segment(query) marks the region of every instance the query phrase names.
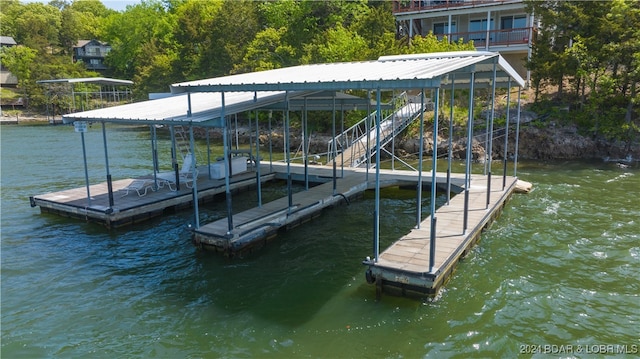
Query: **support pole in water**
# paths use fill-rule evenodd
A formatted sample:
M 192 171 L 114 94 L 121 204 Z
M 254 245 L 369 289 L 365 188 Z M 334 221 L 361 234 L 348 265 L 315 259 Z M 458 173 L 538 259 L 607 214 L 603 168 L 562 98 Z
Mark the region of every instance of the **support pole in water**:
M 471 175 L 471 160 L 472 156 L 473 134 L 473 107 L 474 93 L 475 73 L 472 69 L 470 76 L 469 105 L 468 111 L 467 136 L 467 142 L 465 170 L 464 210 L 463 223 L 463 234 L 465 234 L 467 229 L 468 223 L 469 201 L 469 189 L 471 181 L 470 177 Z
M 509 133 L 510 111 L 510 103 L 511 81 L 510 77 L 508 81 L 507 92 L 507 102 L 506 113 L 505 136 L 504 142 L 503 165 L 503 175 L 502 190 L 504 191 L 506 184 L 507 167 L 508 157 L 508 143 Z
M 451 204 L 450 203 L 451 195 L 451 183 L 452 161 L 452 155 L 453 157 L 452 148 L 452 142 L 454 131 L 454 112 L 455 90 L 455 74 L 451 74 L 451 88 L 450 103 L 449 126 L 448 151 L 447 179 L 447 205 Z
M 335 92 L 332 97 L 332 134 L 333 138 L 332 145 L 332 150 L 333 166 L 332 164 L 333 172 L 333 190 L 332 194 L 335 195 L 337 187 L 337 156 L 336 133 L 336 111 Z
M 492 150 L 494 121 L 495 111 L 496 80 L 497 64 L 497 56 L 494 61 L 493 67 L 492 88 L 492 96 L 490 116 L 490 123 L 489 127 L 488 134 L 487 167 L 487 183 L 486 204 L 486 208 L 488 208 L 490 203 L 491 194 L 492 166 Z
M 308 156 L 309 156 L 307 142 L 309 141 L 308 137 L 307 114 L 308 114 L 307 107 L 307 96 L 304 99 L 304 105 L 302 121 L 302 149 L 304 164 L 305 191 L 309 191 L 309 180 L 308 163 L 309 165 Z
M 517 112 L 516 133 L 515 147 L 514 162 L 514 177 L 517 177 L 517 165 L 518 158 L 519 136 L 520 121 L 521 107 L 521 102 L 520 104 L 521 96 L 521 89 L 522 88 L 518 87 L 518 97 L 517 104 L 518 102 Z
M 429 272 L 433 272 L 435 264 L 436 238 L 436 224 L 437 220 L 436 215 L 436 189 L 437 179 L 436 175 L 437 169 L 438 122 L 439 106 L 439 96 L 440 88 L 435 88 L 434 105 L 434 114 L 433 137 L 432 175 L 431 186 L 431 203 L 430 246 Z
M 109 206 L 110 211 L 114 205 L 114 201 L 112 183 L 112 178 L 110 172 L 108 156 L 107 142 L 106 133 L 105 123 L 103 120 L 102 125 L 102 131 L 104 148 L 105 158 L 106 173 L 107 183 L 108 194 Z
M 378 87 L 376 97 L 376 147 L 376 162 L 375 185 L 375 198 L 374 221 L 374 258 L 375 262 L 378 262 L 379 256 L 379 241 L 380 219 L 380 168 L 379 164 L 380 160 L 380 133 L 381 111 L 381 96 L 380 89 Z M 370 122 L 368 118 L 366 122 Z
M 193 180 L 192 183 L 192 187 L 194 210 L 195 228 L 198 229 L 199 227 L 199 208 L 198 201 L 197 178 L 197 166 L 195 152 L 194 143 L 194 139 L 193 126 L 191 123 L 189 127 L 190 131 L 190 149 L 191 153 L 187 155 L 191 157 L 191 175 Z
M 289 129 L 290 121 L 289 95 L 287 90 L 285 94 L 285 104 L 286 108 L 285 119 L 285 134 L 284 143 L 285 149 L 287 168 L 287 182 L 288 204 L 288 214 L 290 214 L 293 206 L 292 194 L 292 179 L 290 161 L 289 135 L 290 127 Z
M 232 198 L 230 188 L 230 181 L 229 177 L 230 171 L 230 159 L 228 137 L 228 124 L 225 118 L 225 93 L 221 91 L 221 112 L 220 117 L 223 123 L 223 144 L 225 175 L 225 193 L 227 210 L 228 228 L 227 234 L 230 235 L 233 229 L 232 204 Z
M 258 111 L 256 108 L 255 112 L 256 122 L 256 156 L 255 160 L 256 170 L 256 174 L 257 184 L 256 182 L 257 189 L 257 193 L 258 207 L 262 207 L 261 183 L 260 155 L 260 147 L 259 126 L 258 115 Z
M 424 141 L 424 115 L 425 107 L 424 109 L 425 99 L 425 90 L 426 89 L 422 88 L 421 93 L 421 109 L 420 118 L 419 133 L 420 131 L 419 142 L 420 140 L 419 146 L 418 181 L 416 191 L 416 223 L 415 228 L 419 229 L 421 225 L 422 211 L 422 183 L 423 163 Z
M 90 207 L 91 205 L 90 185 L 89 182 L 88 169 L 86 153 L 86 149 L 84 132 L 80 132 L 81 134 L 81 138 L 83 154 L 84 167 L 87 198 L 87 206 Z

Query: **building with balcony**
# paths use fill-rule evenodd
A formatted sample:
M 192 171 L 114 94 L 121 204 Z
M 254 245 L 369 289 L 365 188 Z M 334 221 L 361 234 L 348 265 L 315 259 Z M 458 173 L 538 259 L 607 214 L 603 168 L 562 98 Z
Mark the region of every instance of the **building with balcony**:
M 528 13 L 523 0 L 396 0 L 393 5 L 393 10 L 397 25 L 398 36 L 408 36 L 410 40 L 415 35 L 426 35 L 431 32 L 440 38 L 445 36 L 451 41 L 462 39 L 466 41 L 472 40 L 477 49 L 486 51 L 499 52 L 524 79 L 529 85 L 530 79 L 530 74 L 526 67 L 526 62 L 531 56 L 531 51 L 537 28 L 534 16 Z
M 108 69 L 104 63 L 104 59 L 111 50 L 111 46 L 94 39 L 95 40 L 79 40 L 77 44 L 73 48 L 73 61 L 75 62 L 80 61 L 84 63 L 87 69 L 100 71 Z

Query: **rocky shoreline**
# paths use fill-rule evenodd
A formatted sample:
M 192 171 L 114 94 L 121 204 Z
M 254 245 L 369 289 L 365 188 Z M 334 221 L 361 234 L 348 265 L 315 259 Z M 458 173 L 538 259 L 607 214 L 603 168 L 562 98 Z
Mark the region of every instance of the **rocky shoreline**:
M 575 127 L 561 127 L 552 125 L 542 128 L 530 125 L 525 123 L 520 129 L 518 156 L 520 159 L 535 160 L 586 160 L 599 159 L 617 161 L 636 162 L 640 160 L 640 144 L 636 143 L 629 147 L 623 143 L 607 141 L 603 139 L 586 137 L 579 134 Z M 398 139 L 395 144 L 395 155 L 401 158 L 417 157 L 419 150 L 419 138 L 405 136 Z M 46 116 L 30 115 L 31 116 L 12 117 L 2 116 L 2 124 L 33 124 L 48 123 Z M 482 162 L 486 157 L 486 151 L 484 141 L 485 133 L 475 133 L 472 149 L 473 161 Z M 331 136 L 326 134 L 312 134 L 310 141 L 310 153 L 325 153 Z M 453 139 L 453 159 L 466 160 L 466 137 L 461 137 Z M 504 158 L 504 133 L 497 132 L 492 145 L 493 159 L 498 160 Z M 272 131 L 272 146 L 275 151 L 282 151 L 284 147 L 283 131 L 274 127 Z M 424 155 L 431 156 L 433 152 L 432 133 L 425 132 L 424 139 Z M 302 138 L 299 131 L 292 130 L 290 146 L 293 151 L 299 148 Z M 241 143 L 248 144 L 250 137 L 250 129 L 240 127 L 238 136 Z M 443 154 L 447 152 L 448 138 L 438 136 L 438 152 Z M 514 154 L 515 138 L 512 131 L 509 136 L 507 157 L 511 158 Z M 260 140 L 262 144 L 268 145 L 268 132 L 266 128 L 261 128 L 260 135 Z M 220 130 L 212 132 L 211 136 L 214 140 L 223 138 Z M 204 129 L 194 129 L 195 137 L 204 138 Z M 255 137 L 255 131 L 251 130 L 251 137 Z
M 587 160 L 598 159 L 616 161 L 640 161 L 640 143 L 626 149 L 625 144 L 590 138 L 580 135 L 574 127 L 539 128 L 532 126 L 523 126 L 520 130 L 518 145 L 518 155 L 519 159 L 536 160 Z M 401 137 L 395 142 L 395 155 L 401 158 L 417 157 L 420 147 L 419 138 L 411 137 Z M 486 158 L 485 137 L 484 133 L 475 133 L 472 149 L 473 162 L 482 162 Z M 312 134 L 310 141 L 310 153 L 326 153 L 328 142 L 332 136 L 324 134 Z M 453 139 L 452 153 L 455 160 L 466 160 L 466 136 Z M 493 159 L 498 160 L 504 157 L 504 132 L 497 133 L 492 145 Z M 281 129 L 273 129 L 272 134 L 272 146 L 275 151 L 282 151 L 284 147 L 283 133 Z M 433 152 L 432 132 L 425 132 L 423 149 L 426 156 L 431 156 Z M 294 151 L 301 146 L 302 137 L 299 132 L 291 131 L 290 149 Z M 507 158 L 513 158 L 515 151 L 515 136 L 511 131 L 508 141 Z M 438 136 L 438 154 L 445 154 L 448 149 L 448 138 Z M 249 130 L 240 128 L 238 137 L 241 144 L 248 144 L 249 138 Z M 260 143 L 268 145 L 268 132 L 265 128 L 260 130 Z M 217 132 L 211 137 L 217 140 L 223 138 L 221 132 Z M 205 137 L 203 132 L 196 137 Z M 391 145 L 386 149 L 391 151 Z M 251 136 L 255 138 L 255 131 Z

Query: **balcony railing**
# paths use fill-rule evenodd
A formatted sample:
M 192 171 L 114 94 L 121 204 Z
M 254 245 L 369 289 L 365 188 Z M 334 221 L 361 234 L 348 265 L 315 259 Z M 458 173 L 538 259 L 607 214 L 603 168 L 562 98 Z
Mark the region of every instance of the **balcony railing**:
M 407 12 L 418 11 L 439 10 L 453 8 L 457 8 L 465 6 L 470 6 L 470 7 L 482 5 L 498 5 L 506 3 L 521 2 L 523 0 L 395 0 L 393 3 L 393 10 L 394 14 L 398 13 Z
M 487 35 L 488 35 L 489 46 L 505 46 L 527 44 L 533 41 L 533 39 L 529 37 L 533 34 L 535 39 L 536 28 L 527 27 L 526 28 L 522 28 L 498 30 L 491 30 L 487 33 L 487 31 L 461 32 L 452 33 L 448 36 L 445 34 L 436 35 L 440 41 L 445 35 L 450 41 L 455 42 L 462 38 L 466 42 L 473 39 L 475 47 L 481 48 L 486 47 L 487 39 Z

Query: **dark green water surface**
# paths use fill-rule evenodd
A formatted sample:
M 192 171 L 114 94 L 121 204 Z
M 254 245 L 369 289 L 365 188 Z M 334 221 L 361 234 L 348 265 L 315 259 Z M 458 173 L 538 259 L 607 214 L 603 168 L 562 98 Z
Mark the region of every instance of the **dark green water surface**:
M 637 164 L 625 170 L 606 162 L 520 163 L 518 177 L 535 184 L 533 193 L 514 196 L 496 222 L 487 230 L 437 298 L 431 301 L 384 296 L 376 302 L 374 287 L 365 283 L 362 261 L 371 251 L 373 201 L 371 196 L 325 212 L 319 218 L 282 235 L 259 252 L 234 260 L 193 249 L 186 226 L 192 221 L 190 210 L 110 232 L 99 225 L 44 214 L 29 206 L 28 196 L 85 185 L 80 137 L 70 126 L 20 126 L 3 126 L 1 132 L 1 358 L 299 358 L 327 358 L 514 357 L 548 350 L 555 356 L 593 357 L 595 351 L 613 354 L 640 346 L 640 169 Z M 150 149 L 148 129 L 108 128 L 110 168 L 114 179 L 149 174 Z M 383 248 L 408 231 L 415 220 L 414 194 L 405 190 L 388 190 L 384 192 L 381 231 Z M 101 127 L 94 125 L 87 134 L 90 179 L 98 183 L 105 177 Z M 202 222 L 225 216 L 224 203 L 203 205 Z M 233 197 L 236 211 L 256 203 L 253 193 Z M 265 196 L 273 198 L 286 194 L 278 184 L 265 187 Z M 161 144 L 161 162 L 169 157 L 167 144 Z M 557 353 L 562 347 L 572 346 L 572 353 Z

